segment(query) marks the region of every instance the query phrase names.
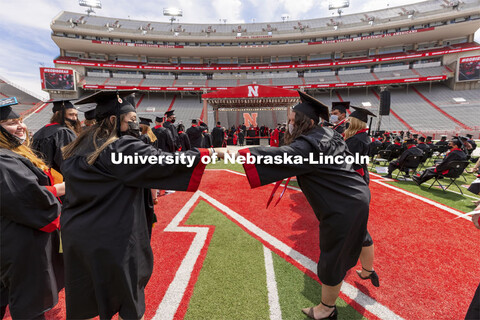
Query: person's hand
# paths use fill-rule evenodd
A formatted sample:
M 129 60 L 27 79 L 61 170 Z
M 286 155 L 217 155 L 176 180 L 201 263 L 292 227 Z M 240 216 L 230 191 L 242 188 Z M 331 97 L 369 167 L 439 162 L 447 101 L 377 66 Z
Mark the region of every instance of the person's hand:
M 54 186 L 56 190 L 57 194 L 57 197 L 61 197 L 61 196 L 65 195 L 65 182 L 61 182 L 63 183 L 55 184 Z
M 476 228 L 479 229 L 480 229 L 479 219 L 480 217 L 480 213 L 478 213 L 473 215 L 472 216 L 472 221 Z
M 479 171 L 479 168 L 474 168 L 476 167 L 469 169 L 466 170 L 467 173 L 474 173 Z

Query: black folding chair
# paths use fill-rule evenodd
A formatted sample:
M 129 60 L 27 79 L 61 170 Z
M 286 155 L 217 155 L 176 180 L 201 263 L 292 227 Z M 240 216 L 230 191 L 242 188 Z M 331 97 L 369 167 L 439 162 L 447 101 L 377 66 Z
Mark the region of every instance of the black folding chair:
M 429 161 L 430 157 L 432 157 L 433 153 L 433 150 L 429 148 L 430 149 L 425 150 L 422 158 L 420 166 L 421 166 L 420 170 L 426 166 L 426 165 Z
M 402 154 L 403 150 L 400 148 L 395 148 L 397 149 L 393 149 L 391 155 L 391 160 L 398 158 Z
M 399 175 L 402 174 L 401 176 L 405 181 L 409 175 L 409 171 L 412 170 L 414 175 L 417 170 L 417 169 L 420 164 L 422 159 L 422 155 L 409 155 L 409 157 L 408 155 L 403 163 L 402 163 L 398 169 L 399 171 L 396 176 L 395 179 L 399 180 L 398 179 Z
M 467 161 L 451 161 L 447 166 L 445 170 L 445 171 L 449 171 L 444 175 L 440 173 L 440 174 L 435 177 L 435 180 L 429 188 L 430 189 L 436 182 L 441 187 L 444 192 L 453 184 L 457 187 L 461 194 L 463 195 L 463 193 L 459 186 L 456 184 L 455 180 L 460 177 L 466 168 L 469 164 L 469 162 Z M 446 178 L 450 179 L 450 183 L 446 188 L 441 184 L 440 184 L 439 180 L 444 178 Z
M 375 157 L 375 162 L 378 162 L 379 164 L 383 162 L 385 163 L 391 161 L 391 155 L 392 151 L 390 150 L 380 150 L 378 153 L 376 159 Z
M 372 162 L 371 160 L 372 166 L 371 166 L 373 169 L 374 162 L 376 159 L 380 150 L 381 150 L 382 146 L 383 145 L 373 146 L 372 144 L 370 145 L 369 156 L 372 157 Z

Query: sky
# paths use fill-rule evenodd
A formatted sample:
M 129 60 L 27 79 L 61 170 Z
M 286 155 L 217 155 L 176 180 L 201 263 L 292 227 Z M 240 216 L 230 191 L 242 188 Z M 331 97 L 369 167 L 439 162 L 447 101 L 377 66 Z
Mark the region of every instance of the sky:
M 39 67 L 54 67 L 53 61 L 59 54 L 59 50 L 51 38 L 50 23 L 55 16 L 62 11 L 84 12 L 86 8 L 78 6 L 78 0 L 0 0 L 1 5 L 0 16 L 0 32 L 2 36 L 4 45 L 0 46 L 0 76 L 43 99 L 48 99 L 48 93 L 41 91 Z M 243 23 L 281 21 L 282 15 L 288 15 L 290 20 L 319 18 L 333 15 L 333 11 L 328 10 L 329 0 L 153 0 L 102 0 L 102 9 L 95 9 L 97 15 L 111 17 L 153 21 L 168 22 L 167 18 L 162 13 L 163 8 L 175 7 L 183 10 L 183 17 L 178 21 L 186 23 L 218 23 L 220 19 L 227 19 L 227 23 Z M 344 14 L 350 14 L 375 10 L 417 2 L 420 0 L 350 0 L 350 7 L 343 9 Z

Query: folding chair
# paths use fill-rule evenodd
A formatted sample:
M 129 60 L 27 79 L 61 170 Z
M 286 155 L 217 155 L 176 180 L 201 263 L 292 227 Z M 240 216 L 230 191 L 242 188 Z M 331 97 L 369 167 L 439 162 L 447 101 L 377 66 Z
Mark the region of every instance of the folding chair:
M 372 157 L 372 162 L 371 160 L 372 166 L 371 166 L 373 169 L 374 162 L 376 159 L 380 150 L 381 150 L 382 146 L 383 145 L 379 145 L 377 146 L 371 147 L 371 149 L 369 151 L 369 156 Z M 371 144 L 370 146 L 372 146 Z
M 419 166 L 423 156 L 417 155 L 409 155 L 405 160 L 400 166 L 398 169 L 399 171 L 396 176 L 395 179 L 399 180 L 398 179 L 399 175 L 402 173 L 401 177 L 405 180 L 409 175 L 409 171 L 412 170 L 414 175 L 418 167 Z
M 469 164 L 469 162 L 467 161 L 451 161 L 447 166 L 447 167 L 445 171 L 449 171 L 445 174 L 440 174 L 435 177 L 435 181 L 430 185 L 429 190 L 436 182 L 441 187 L 444 192 L 453 184 L 457 187 L 461 194 L 463 195 L 462 191 L 456 183 L 455 180 L 460 177 L 466 168 Z M 449 178 L 450 180 L 450 184 L 445 188 L 441 183 L 440 185 L 439 179 L 443 179 L 441 178 Z
M 402 154 L 403 150 L 399 148 L 395 148 L 397 149 L 393 149 L 391 155 L 391 160 L 398 158 Z
M 383 162 L 388 162 L 392 160 L 391 157 L 392 150 L 381 150 L 378 152 L 378 156 L 374 160 L 380 163 Z
M 426 166 L 426 162 L 427 164 L 429 159 L 433 154 L 433 149 L 428 149 L 424 152 L 420 165 L 420 170 Z

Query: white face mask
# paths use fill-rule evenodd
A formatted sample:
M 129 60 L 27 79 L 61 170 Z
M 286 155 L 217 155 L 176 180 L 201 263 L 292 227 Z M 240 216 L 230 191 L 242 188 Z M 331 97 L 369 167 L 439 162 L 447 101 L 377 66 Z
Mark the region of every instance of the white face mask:
M 337 115 L 331 115 L 330 117 L 330 121 L 328 122 L 335 123 L 339 121 L 337 120 L 339 120 Z
M 294 125 L 289 123 L 288 126 L 288 130 L 290 134 L 292 134 L 294 129 Z

